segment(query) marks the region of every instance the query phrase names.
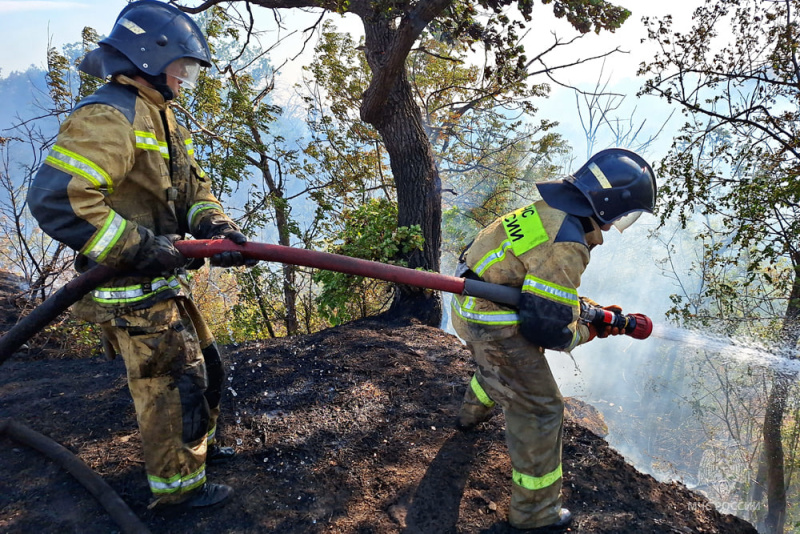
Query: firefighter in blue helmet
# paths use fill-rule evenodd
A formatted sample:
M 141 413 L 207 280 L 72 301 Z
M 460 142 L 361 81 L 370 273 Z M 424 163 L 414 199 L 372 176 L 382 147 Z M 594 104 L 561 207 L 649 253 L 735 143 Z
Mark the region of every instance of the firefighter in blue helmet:
M 563 399 L 544 356 L 544 349 L 568 351 L 595 338 L 620 334 L 619 328 L 597 331 L 593 325 L 579 322 L 581 300 L 597 304 L 577 294 L 580 279 L 590 259 L 590 250 L 603 242 L 602 232 L 614 226 L 622 232 L 644 212 L 653 213 L 656 185 L 652 167 L 632 151 L 614 148 L 599 152 L 575 173 L 563 180 L 536 184 L 543 199 L 500 218 L 481 231 L 462 256 L 457 275 L 522 289 L 519 310 L 478 298 L 457 295 L 453 300 L 453 324 L 458 334 L 466 342 L 478 366 L 466 390 L 456 426 L 467 431 L 490 417 L 497 403 L 504 409 L 508 447 L 513 470 L 509 521 L 513 527 L 539 533 L 564 531 L 573 517 L 561 504 Z
M 186 272 L 187 260 L 173 245 L 187 233 L 202 239 L 226 238 L 243 245 L 247 239 L 226 215 L 211 192 L 208 178 L 196 162 L 190 133 L 178 123 L 169 105 L 184 85 L 194 85 L 202 68 L 212 65 L 207 41 L 192 19 L 173 6 L 153 0 L 131 2 L 121 11 L 109 36 L 87 55 L 78 69 L 109 81 L 78 105 L 62 125 L 56 142 L 36 176 L 27 196 L 30 209 L 46 233 L 77 251 L 76 269 L 82 272 L 98 262 L 126 273 L 93 291 L 73 308 L 79 317 L 99 323 L 107 339 L 124 360 L 142 438 L 147 476 L 157 503 L 202 507 L 221 503 L 233 493 L 231 487 L 206 480 L 206 464 L 233 457 L 233 449 L 216 445 L 215 434 L 225 371 L 212 334 L 191 299 Z M 213 256 L 210 264 L 226 267 L 253 263 L 236 251 Z

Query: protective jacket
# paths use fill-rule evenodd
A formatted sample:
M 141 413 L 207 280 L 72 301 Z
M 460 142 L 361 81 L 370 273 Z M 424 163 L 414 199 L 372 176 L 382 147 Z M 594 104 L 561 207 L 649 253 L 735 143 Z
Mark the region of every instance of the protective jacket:
M 521 288 L 522 294 L 519 309 L 515 310 L 480 298 L 458 296 L 453 298 L 454 326 L 464 340 L 510 337 L 518 332 L 535 345 L 543 348 L 570 351 L 576 346 L 589 340 L 589 329 L 579 322 L 580 300 L 577 290 L 582 275 L 589 261 L 590 248 L 603 243 L 602 231 L 593 219 L 577 217 L 551 207 L 541 200 L 498 219 L 479 233 L 464 255 L 461 269 L 464 275 L 477 277 L 487 282 Z
M 193 157 L 193 145 L 188 131 L 178 124 L 173 113 L 160 93 L 124 75 L 118 75 L 91 96 L 82 100 L 61 126 L 57 140 L 35 178 L 27 196 L 30 209 L 46 233 L 77 251 L 76 268 L 81 272 L 97 262 L 122 270 L 131 270 L 136 256 L 154 235 L 190 233 L 198 238 L 212 237 L 220 227 L 236 227 L 223 213 L 220 204 L 211 192 L 208 179 Z M 160 277 L 122 276 L 97 289 L 78 306 L 82 318 L 99 322 L 107 320 L 125 310 L 140 309 L 188 291 L 183 272 L 169 272 Z

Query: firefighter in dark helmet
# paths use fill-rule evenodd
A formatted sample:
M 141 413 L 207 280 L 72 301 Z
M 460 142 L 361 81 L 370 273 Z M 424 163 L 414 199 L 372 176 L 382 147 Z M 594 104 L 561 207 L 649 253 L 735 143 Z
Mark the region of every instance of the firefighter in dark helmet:
M 173 6 L 153 0 L 141 0 L 125 6 L 110 33 L 81 63 L 79 70 L 109 81 L 89 97 L 83 99 L 61 126 L 56 142 L 36 176 L 28 193 L 29 208 L 47 234 L 77 251 L 76 269 L 82 272 L 98 262 L 125 272 L 88 295 L 74 307 L 77 316 L 99 323 L 106 338 L 124 359 L 143 444 L 147 477 L 156 502 L 193 507 L 211 506 L 227 499 L 233 491 L 229 486 L 207 482 L 206 464 L 231 458 L 233 449 L 216 445 L 215 436 L 224 372 L 216 342 L 190 297 L 186 268 L 187 260 L 173 245 L 187 233 L 202 239 L 226 238 L 243 245 L 247 239 L 226 215 L 210 190 L 209 179 L 195 161 L 189 131 L 177 123 L 169 104 L 185 84 L 192 87 L 201 69 L 212 64 L 207 42 L 194 20 Z M 210 264 L 227 267 L 253 263 L 234 251 L 212 257 Z
M 490 417 L 496 404 L 502 407 L 506 421 L 506 435 L 512 466 L 512 493 L 508 522 L 514 527 L 535 532 L 562 532 L 572 521 L 572 514 L 561 506 L 563 399 L 543 353 L 548 349 L 568 352 L 596 337 L 620 334 L 619 329 L 604 328 L 599 333 L 593 325 L 579 321 L 581 301 L 597 304 L 577 294 L 580 279 L 590 259 L 590 250 L 603 242 L 602 232 L 614 226 L 622 232 L 644 212 L 653 213 L 656 185 L 653 169 L 635 152 L 615 148 L 599 152 L 571 176 L 561 180 L 536 184 L 543 199 L 504 216 L 483 229 L 462 256 L 456 275 L 519 288 L 523 291 L 518 310 L 467 295 L 453 298 L 453 324 L 460 337 L 465 340 L 476 361 L 478 368 L 467 387 L 456 425 L 467 431 Z

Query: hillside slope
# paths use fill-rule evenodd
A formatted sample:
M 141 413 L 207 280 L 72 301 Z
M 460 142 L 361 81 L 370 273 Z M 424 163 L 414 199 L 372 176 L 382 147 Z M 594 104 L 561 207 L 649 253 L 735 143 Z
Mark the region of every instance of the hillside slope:
M 502 533 L 509 500 L 510 466 L 503 435 L 503 418 L 500 413 L 474 433 L 456 432 L 452 423 L 472 367 L 468 352 L 456 338 L 435 328 L 364 320 L 308 336 L 226 347 L 229 390 L 223 402 L 222 443 L 236 446 L 240 454 L 229 464 L 209 467 L 210 480 L 230 483 L 237 491 L 232 501 L 217 509 L 191 513 L 150 511 L 135 417 L 120 359 L 31 359 L 18 354 L 0 368 L 0 419 L 11 417 L 65 445 L 105 479 L 154 533 L 225 532 L 258 533 Z M 664 484 L 636 471 L 600 437 L 572 422 L 567 422 L 564 441 L 565 503 L 576 515 L 573 533 L 755 533 L 750 525 L 734 517 L 719 514 L 705 499 L 679 484 Z M 10 533 L 105 533 L 118 531 L 106 513 L 78 483 L 40 455 L 2 436 L 0 440 L 0 531 Z

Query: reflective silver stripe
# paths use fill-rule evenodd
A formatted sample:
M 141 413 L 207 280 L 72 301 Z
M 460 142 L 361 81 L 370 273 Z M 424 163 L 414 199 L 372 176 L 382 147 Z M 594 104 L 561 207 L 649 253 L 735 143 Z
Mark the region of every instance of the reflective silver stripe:
M 165 159 L 169 159 L 169 151 L 167 143 L 159 141 L 153 133 L 144 131 L 135 131 L 136 147 L 145 150 L 158 150 Z
M 501 311 L 492 312 L 488 311 L 484 312 L 476 312 L 469 309 L 469 302 L 465 305 L 461 305 L 457 298 L 453 298 L 451 307 L 456 314 L 464 320 L 468 322 L 490 325 L 512 325 L 521 323 L 518 313 Z
M 208 432 L 206 440 L 209 445 L 213 443 L 214 443 L 215 439 L 216 429 L 216 425 Z
M 186 478 L 182 480 L 182 488 L 185 490 L 191 489 L 200 485 L 205 481 L 206 477 L 205 469 L 205 465 L 203 465 L 200 470 L 197 471 L 193 474 Z
M 187 216 L 188 222 L 189 227 L 192 228 L 193 224 L 193 220 L 198 213 L 207 209 L 216 209 L 221 211 L 220 205 L 212 202 L 201 202 L 191 206 Z
M 187 152 L 190 156 L 193 156 L 194 152 L 194 147 L 192 139 L 185 139 L 185 144 Z
M 526 275 L 523 285 L 522 290 L 537 294 L 546 298 L 571 306 L 579 306 L 579 299 L 577 290 L 554 284 L 532 276 L 533 275 Z
M 148 474 L 148 481 L 152 492 L 157 494 L 166 493 L 173 493 L 178 491 L 181 486 L 181 482 L 180 473 L 168 479 L 156 477 Z
M 168 279 L 161 277 L 153 279 L 150 285 L 150 291 L 145 291 L 144 285 L 140 285 L 118 288 L 99 288 L 94 290 L 92 294 L 95 301 L 107 304 L 122 304 L 136 302 L 146 299 L 159 292 L 170 289 L 181 290 L 181 284 L 177 277 L 173 276 Z
M 175 493 L 179 491 L 186 491 L 194 488 L 202 484 L 206 480 L 205 463 L 197 471 L 183 478 L 178 474 L 169 478 L 162 478 L 152 475 L 148 475 L 148 481 L 152 492 L 156 494 L 164 494 Z
M 482 276 L 487 269 L 492 265 L 504 259 L 506 250 L 512 245 L 510 241 L 506 240 L 501 243 L 501 247 L 490 252 L 481 259 L 473 270 L 478 276 Z
M 54 144 L 45 162 L 70 174 L 76 174 L 86 179 L 99 189 L 107 189 L 112 192 L 112 181 L 107 172 L 90 160 L 78 154 Z
M 612 188 L 610 183 L 606 176 L 600 168 L 594 163 L 590 163 L 588 167 L 600 184 L 603 189 L 608 189 Z
M 118 241 L 126 228 L 127 222 L 124 218 L 114 211 L 111 211 L 105 222 L 103 227 L 98 231 L 93 239 L 87 246 L 83 254 L 95 261 L 100 262 L 107 256 L 109 252 Z

